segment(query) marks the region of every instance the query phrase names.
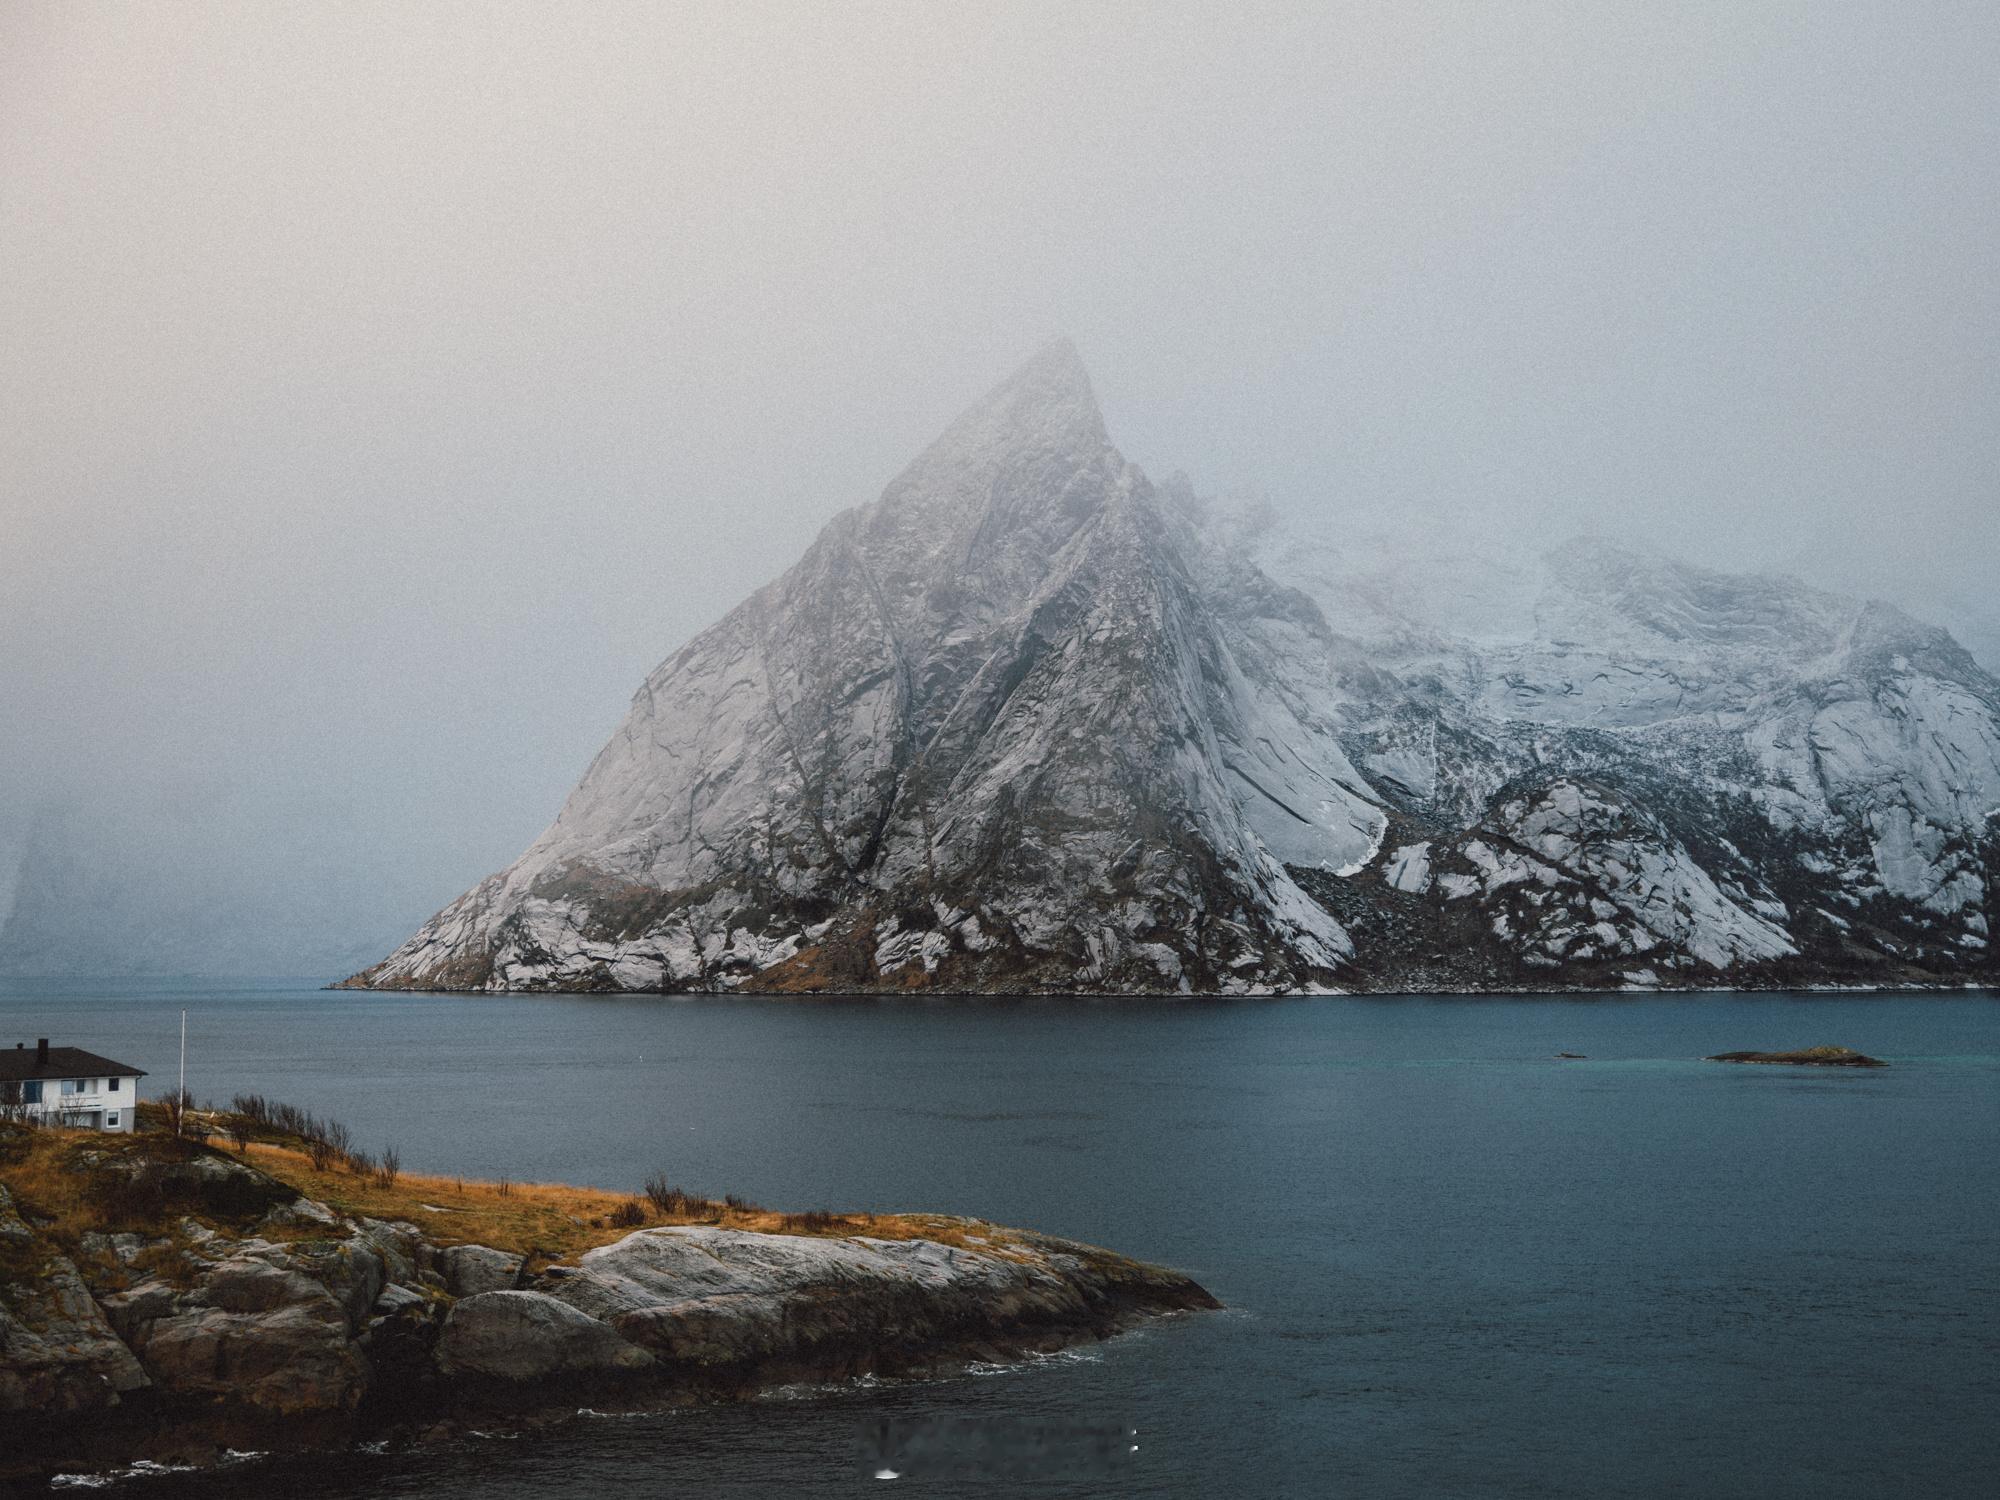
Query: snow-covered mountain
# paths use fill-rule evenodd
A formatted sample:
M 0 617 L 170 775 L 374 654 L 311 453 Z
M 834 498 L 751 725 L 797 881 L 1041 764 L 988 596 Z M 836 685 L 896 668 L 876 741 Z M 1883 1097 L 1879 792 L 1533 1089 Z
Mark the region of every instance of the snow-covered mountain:
M 2000 686 L 1945 635 L 1888 610 L 1773 579 L 1721 576 L 1585 542 L 1528 567 L 1469 557 L 1419 570 L 1197 500 L 1181 480 L 1155 486 L 1111 446 L 1075 350 L 1056 343 L 963 416 L 872 504 L 837 516 L 796 566 L 662 664 L 549 830 L 511 867 L 462 896 L 356 985 L 504 989 L 1048 988 L 1121 991 L 1914 981 L 1966 982 L 1993 973 L 1987 944 L 2000 863 Z

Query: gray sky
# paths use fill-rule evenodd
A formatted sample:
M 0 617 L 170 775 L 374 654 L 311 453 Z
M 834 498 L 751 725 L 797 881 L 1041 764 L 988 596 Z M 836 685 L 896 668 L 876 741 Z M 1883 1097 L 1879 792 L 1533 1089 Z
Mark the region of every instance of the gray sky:
M 1252 490 L 1331 529 L 1366 523 L 1557 537 L 1583 529 L 1895 597 L 2000 663 L 2000 108 L 2000 7 L 1976 3 L 1089 5 L 108 5 L 10 0 L 0 14 L 0 860 L 42 800 L 255 803 L 184 858 L 227 865 L 249 826 L 317 847 L 371 847 L 415 917 L 513 855 L 547 821 L 652 664 L 790 561 L 834 511 L 868 498 L 961 407 L 1057 331 L 1079 343 L 1121 448 L 1156 474 L 1184 467 L 1202 490 Z

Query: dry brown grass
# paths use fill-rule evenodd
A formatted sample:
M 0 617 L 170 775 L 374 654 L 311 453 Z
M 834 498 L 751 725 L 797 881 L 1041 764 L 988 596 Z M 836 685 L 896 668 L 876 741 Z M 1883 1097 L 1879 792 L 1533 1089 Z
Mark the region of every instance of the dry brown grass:
M 5 1183 L 21 1213 L 30 1220 L 47 1221 L 81 1234 L 84 1230 L 123 1228 L 98 1183 L 78 1166 L 73 1157 L 78 1148 L 95 1144 L 94 1133 L 59 1129 L 10 1130 L 0 1142 L 0 1183 Z
M 569 1259 L 645 1226 L 704 1224 L 760 1233 L 901 1240 L 920 1238 L 1012 1255 L 1010 1230 L 975 1221 L 929 1214 L 786 1213 L 739 1201 L 715 1201 L 676 1192 L 667 1211 L 640 1195 L 562 1184 L 478 1180 L 403 1172 L 393 1182 L 355 1173 L 338 1163 L 318 1170 L 303 1148 L 271 1141 L 252 1141 L 241 1151 L 182 1142 L 154 1129 L 127 1136 L 65 1130 L 8 1131 L 0 1140 L 0 1175 L 24 1213 L 72 1252 L 84 1232 L 128 1230 L 177 1238 L 182 1218 L 205 1218 L 180 1206 L 142 1222 L 131 1205 L 79 1159 L 83 1153 L 138 1154 L 164 1159 L 210 1151 L 244 1161 L 282 1183 L 343 1213 L 411 1223 L 436 1245 L 475 1243 L 531 1257 L 537 1264 Z M 272 1237 L 310 1236 L 315 1230 L 303 1228 L 258 1231 Z M 241 1232 L 248 1225 L 215 1223 L 210 1227 Z
M 538 1252 L 552 1260 L 567 1259 L 631 1233 L 634 1204 L 641 1212 L 641 1227 L 704 1224 L 757 1232 L 841 1237 L 863 1235 L 890 1240 L 929 1238 L 964 1247 L 968 1233 L 1001 1242 L 1006 1231 L 941 1216 L 906 1214 L 792 1214 L 701 1199 L 679 1212 L 663 1212 L 641 1196 L 572 1185 L 513 1181 L 493 1182 L 403 1172 L 392 1186 L 341 1170 L 315 1171 L 303 1152 L 267 1143 L 252 1143 L 247 1160 L 306 1195 L 344 1212 L 412 1223 L 437 1245 L 475 1243 L 526 1255 Z

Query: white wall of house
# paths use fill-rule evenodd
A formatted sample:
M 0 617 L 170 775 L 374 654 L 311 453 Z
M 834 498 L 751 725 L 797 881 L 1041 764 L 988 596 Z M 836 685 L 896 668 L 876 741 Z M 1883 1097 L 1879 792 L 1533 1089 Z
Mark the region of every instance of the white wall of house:
M 135 1127 L 138 1077 L 122 1076 L 66 1079 L 50 1078 L 19 1085 L 31 1093 L 35 1082 L 40 1084 L 41 1102 L 23 1098 L 26 1111 L 44 1122 L 130 1133 Z

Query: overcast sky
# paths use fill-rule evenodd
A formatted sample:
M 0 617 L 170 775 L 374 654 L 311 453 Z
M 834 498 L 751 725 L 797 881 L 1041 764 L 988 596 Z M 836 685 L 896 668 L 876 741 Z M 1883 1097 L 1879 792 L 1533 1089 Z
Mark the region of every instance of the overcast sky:
M 1156 474 L 1185 468 L 1200 489 L 1256 492 L 1332 531 L 1386 517 L 1427 529 L 1623 535 L 1722 566 L 1771 567 L 1897 599 L 2000 660 L 2000 6 L 1975 3 L 1219 4 L 91 4 L 5 0 L 0 15 L 0 863 L 38 804 L 213 796 L 275 809 L 259 827 L 377 849 L 425 909 L 511 858 L 544 825 L 654 663 L 791 561 L 833 512 L 871 497 L 955 413 L 1055 332 L 1076 339 L 1121 448 Z M 223 833 L 189 859 L 228 860 Z

